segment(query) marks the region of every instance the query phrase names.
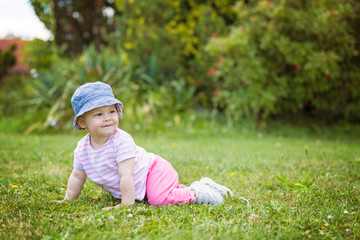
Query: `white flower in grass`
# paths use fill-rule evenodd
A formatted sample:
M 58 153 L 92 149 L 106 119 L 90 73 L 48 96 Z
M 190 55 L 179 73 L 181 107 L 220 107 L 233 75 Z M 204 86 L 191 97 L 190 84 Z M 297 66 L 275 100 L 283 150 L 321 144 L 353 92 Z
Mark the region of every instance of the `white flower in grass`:
M 259 217 L 259 216 L 255 214 L 251 214 L 248 218 L 250 221 L 257 221 Z
M 345 209 L 343 213 L 345 214 L 348 214 L 348 211 L 346 210 Z
M 328 215 L 327 218 L 330 219 L 333 217 L 330 215 Z

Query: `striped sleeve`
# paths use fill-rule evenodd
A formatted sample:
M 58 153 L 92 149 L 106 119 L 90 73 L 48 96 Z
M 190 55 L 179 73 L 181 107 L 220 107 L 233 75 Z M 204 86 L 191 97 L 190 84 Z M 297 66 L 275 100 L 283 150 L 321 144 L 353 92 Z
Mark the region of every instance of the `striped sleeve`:
M 115 147 L 114 151 L 116 155 L 116 162 L 119 163 L 127 159 L 133 158 L 136 157 L 137 146 L 136 145 L 133 139 L 130 135 L 125 132 L 123 132 L 117 136 L 114 140 L 114 147 Z
M 74 160 L 73 167 L 78 170 L 84 170 L 82 164 L 81 165 L 79 157 L 77 149 L 77 147 L 74 151 Z

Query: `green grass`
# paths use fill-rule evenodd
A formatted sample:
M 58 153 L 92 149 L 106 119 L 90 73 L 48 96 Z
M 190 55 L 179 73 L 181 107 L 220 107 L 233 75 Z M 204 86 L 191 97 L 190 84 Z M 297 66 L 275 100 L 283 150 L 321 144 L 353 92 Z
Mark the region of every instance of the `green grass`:
M 218 131 L 199 131 L 192 129 L 185 131 L 169 131 L 164 134 L 135 134 L 134 138 L 138 145 L 158 154 L 170 161 L 178 172 L 180 177 L 180 182 L 186 185 L 204 176 L 208 176 L 232 189 L 236 195 L 231 199 L 227 199 L 223 205 L 219 206 L 198 205 L 194 204 L 174 206 L 153 207 L 144 202 L 137 202 L 135 206 L 102 212 L 101 208 L 120 203 L 87 180 L 79 200 L 58 205 L 55 201 L 63 198 L 68 177 L 72 169 L 72 152 L 81 136 L 73 134 L 52 136 L 0 134 L 0 200 L 0 239 L 199 239 L 360 239 L 360 157 L 359 138 L 340 136 L 323 137 L 299 132 L 278 131 L 266 134 L 253 131 L 232 131 L 225 128 Z

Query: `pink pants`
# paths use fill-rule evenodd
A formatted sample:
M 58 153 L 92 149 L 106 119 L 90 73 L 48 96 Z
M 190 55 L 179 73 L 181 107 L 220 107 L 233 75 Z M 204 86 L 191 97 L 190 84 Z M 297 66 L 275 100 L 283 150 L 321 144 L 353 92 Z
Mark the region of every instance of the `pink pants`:
M 153 206 L 158 206 L 165 205 L 176 204 L 180 203 L 185 204 L 195 201 L 195 196 L 194 192 L 189 190 L 186 186 L 178 184 L 178 174 L 169 162 L 159 156 L 155 156 L 155 158 L 149 169 L 147 177 L 146 188 L 146 195 L 149 203 Z

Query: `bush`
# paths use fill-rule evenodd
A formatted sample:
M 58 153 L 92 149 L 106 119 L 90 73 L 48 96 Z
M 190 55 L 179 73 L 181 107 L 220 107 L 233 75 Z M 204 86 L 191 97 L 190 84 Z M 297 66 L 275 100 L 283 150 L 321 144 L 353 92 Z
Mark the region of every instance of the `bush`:
M 34 71 L 38 71 L 45 70 L 51 67 L 52 64 L 57 64 L 57 60 L 62 56 L 63 56 L 65 51 L 65 47 L 57 47 L 53 41 L 44 41 L 40 39 L 34 39 L 26 44 L 25 53 L 26 56 L 25 61 L 26 65 L 30 67 Z
M 230 6 L 236 1 L 233 0 L 179 1 L 181 0 L 170 1 L 156 0 L 151 2 L 144 0 L 139 0 L 135 1 L 115 1 L 115 5 L 118 11 L 121 12 L 121 17 L 117 20 L 120 34 L 118 40 L 129 56 L 132 62 L 140 66 L 144 66 L 144 72 L 153 79 L 158 85 L 167 84 L 166 82 L 176 79 L 182 78 L 186 81 L 187 85 L 192 85 L 197 88 L 203 87 L 207 80 L 205 74 L 208 67 L 208 62 L 204 57 L 204 47 L 209 38 L 212 34 L 226 34 L 229 30 L 228 26 L 234 21 L 235 15 Z
M 117 82 L 125 83 L 128 78 L 129 72 L 131 75 L 131 67 L 126 59 L 119 57 L 118 52 L 105 47 L 101 48 L 101 53 L 98 53 L 93 46 L 90 46 L 81 57 L 70 59 L 62 57 L 58 57 L 56 61 L 52 63 L 49 69 L 40 71 L 30 83 L 30 96 L 27 102 L 31 112 L 36 113 L 40 119 L 28 128 L 26 132 L 31 132 L 35 130 L 43 130 L 51 127 L 63 129 L 65 127 L 70 128 L 73 116 L 73 112 L 70 100 L 73 93 L 77 87 L 87 82 L 102 81 L 112 85 Z
M 0 88 L 3 83 L 4 78 L 6 75 L 9 69 L 15 65 L 16 63 L 16 58 L 14 54 L 14 53 L 16 49 L 16 45 L 14 44 L 4 51 L 0 49 Z
M 314 114 L 317 119 L 343 119 L 353 121 L 360 121 L 360 106 L 359 31 L 357 24 L 359 20 L 360 3 L 354 0 L 338 1 L 334 0 L 324 1 L 319 0 L 313 1 L 282 0 L 268 1 L 252 1 L 251 6 L 239 1 L 234 8 L 238 18 L 238 22 L 232 29 L 229 35 L 223 37 L 213 38 L 207 46 L 207 52 L 218 59 L 211 69 L 212 81 L 218 85 L 213 100 L 215 105 L 223 108 L 229 119 L 236 120 L 242 117 L 254 117 L 261 121 L 265 120 L 271 116 L 283 116 L 300 113 L 307 115 Z
M 31 112 L 28 106 L 27 99 L 29 99 L 31 90 L 29 83 L 30 79 L 29 75 L 17 74 L 12 74 L 7 76 L 5 81 L 0 90 L 0 132 L 7 133 L 21 133 L 25 131 L 32 123 L 40 120 L 35 112 Z
M 180 114 L 188 111 L 192 104 L 192 99 L 194 92 L 194 88 L 188 85 L 184 79 L 172 80 L 162 85 L 158 85 L 154 79 L 144 73 L 144 68 L 133 66 L 127 55 L 123 50 L 102 46 L 98 52 L 93 45 L 83 51 L 85 52 L 78 58 L 69 59 L 60 57 L 48 70 L 39 71 L 36 77 L 30 81 L 30 96 L 26 102 L 29 106 L 28 111 L 36 116 L 34 123 L 25 132 L 49 130 L 50 129 L 68 129 L 72 128 L 73 111 L 70 100 L 73 93 L 78 86 L 88 82 L 102 81 L 112 86 L 115 96 L 124 103 L 127 120 L 135 124 L 136 122 L 155 123 L 160 118 L 166 119 L 167 118 L 173 119 L 176 114 Z

